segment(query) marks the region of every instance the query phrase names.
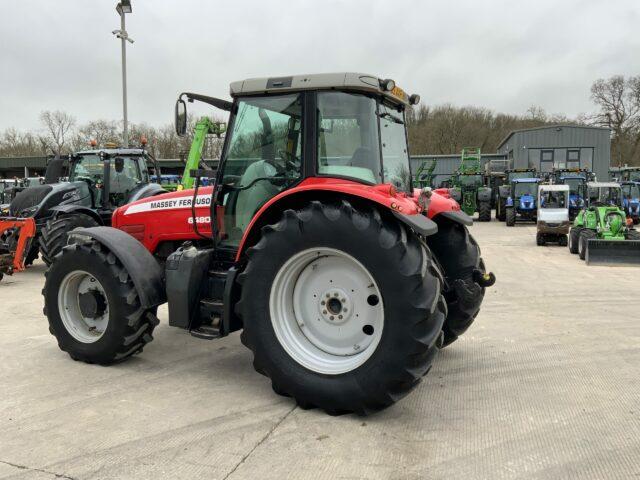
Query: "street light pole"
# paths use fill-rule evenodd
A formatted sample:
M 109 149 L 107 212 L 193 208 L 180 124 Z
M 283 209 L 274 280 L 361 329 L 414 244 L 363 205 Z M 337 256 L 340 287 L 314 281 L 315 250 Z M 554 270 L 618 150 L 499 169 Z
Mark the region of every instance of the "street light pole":
M 128 127 L 127 96 L 126 60 L 126 42 L 134 43 L 133 39 L 129 38 L 125 26 L 125 13 L 132 13 L 132 9 L 130 0 L 122 0 L 116 5 L 116 10 L 120 16 L 121 20 L 121 28 L 112 32 L 116 37 L 121 39 L 122 81 L 123 103 L 123 145 L 125 148 L 129 146 Z

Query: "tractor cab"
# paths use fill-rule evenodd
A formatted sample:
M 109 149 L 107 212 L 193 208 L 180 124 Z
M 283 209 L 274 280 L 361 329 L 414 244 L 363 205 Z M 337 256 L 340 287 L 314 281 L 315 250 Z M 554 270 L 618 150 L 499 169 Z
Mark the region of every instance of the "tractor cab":
M 98 208 L 102 207 L 110 212 L 114 209 L 129 202 L 131 198 L 135 198 L 138 191 L 148 185 L 151 181 L 148 164 L 154 163 L 145 150 L 138 148 L 124 149 L 109 145 L 107 149 L 81 151 L 70 156 L 69 182 L 76 183 L 81 195 L 86 192 L 89 200 L 88 205 L 92 208 Z
M 638 224 L 640 221 L 640 181 L 634 182 L 628 181 L 630 182 L 622 182 L 621 186 L 622 192 L 623 207 L 628 218 L 631 218 L 634 224 Z
M 563 175 L 558 177 L 554 183 L 564 185 L 568 185 L 570 190 L 569 197 L 569 213 L 572 220 L 584 205 L 585 201 L 587 180 L 585 176 L 572 174 L 570 175 Z
M 247 80 L 231 83 L 232 102 L 190 93 L 181 94 L 176 105 L 176 127 L 180 136 L 186 132 L 186 100 L 197 100 L 230 112 L 229 121 L 218 173 L 212 212 L 215 217 L 220 250 L 228 249 L 231 254 L 236 252 L 255 216 L 266 204 L 283 192 L 296 186 L 319 186 L 331 178 L 366 186 L 386 184 L 402 195 L 411 196 L 413 191 L 405 122 L 405 108 L 420 101 L 417 95 L 409 96 L 391 80 L 382 80 L 366 75 L 348 73 Z

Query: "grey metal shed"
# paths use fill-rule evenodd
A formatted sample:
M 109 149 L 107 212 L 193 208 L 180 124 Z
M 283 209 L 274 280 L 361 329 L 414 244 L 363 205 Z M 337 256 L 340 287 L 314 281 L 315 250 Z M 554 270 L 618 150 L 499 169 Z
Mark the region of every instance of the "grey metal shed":
M 577 125 L 556 125 L 511 131 L 498 146 L 498 153 L 513 161 L 513 168 L 535 168 L 542 172 L 548 172 L 554 168 L 587 168 L 592 170 L 598 178 L 604 180 L 608 179 L 608 172 L 610 164 L 610 157 L 611 133 L 609 128 L 594 127 Z

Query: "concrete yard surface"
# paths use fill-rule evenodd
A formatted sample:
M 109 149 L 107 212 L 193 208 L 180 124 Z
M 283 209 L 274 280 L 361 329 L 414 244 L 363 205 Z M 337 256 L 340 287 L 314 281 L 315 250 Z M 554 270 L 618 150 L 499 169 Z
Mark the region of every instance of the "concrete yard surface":
M 496 285 L 488 290 L 478 320 L 459 341 L 440 352 L 432 370 L 414 392 L 389 409 L 369 417 L 346 416 L 332 417 L 318 410 L 303 411 L 289 399 L 274 394 L 267 379 L 253 371 L 250 352 L 241 345 L 238 333 L 209 343 L 167 326 L 167 308 L 160 309 L 161 324 L 143 353 L 122 364 L 107 368 L 73 361 L 58 348 L 42 312 L 43 263 L 0 282 L 0 479 L 316 479 L 640 479 L 640 268 L 588 267 L 564 246 L 536 247 L 534 225 L 508 227 L 494 220 L 488 224 L 476 223 L 471 229 L 481 245 L 486 264 L 498 276 Z

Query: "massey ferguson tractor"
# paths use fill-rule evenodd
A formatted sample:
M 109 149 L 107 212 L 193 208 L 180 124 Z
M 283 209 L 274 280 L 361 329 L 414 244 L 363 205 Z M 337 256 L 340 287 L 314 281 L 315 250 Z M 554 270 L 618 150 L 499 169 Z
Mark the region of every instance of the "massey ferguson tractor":
M 391 80 L 363 74 L 344 73 L 250 79 L 230 84 L 233 102 L 189 93 L 181 94 L 176 104 L 176 126 L 179 136 L 186 133 L 186 101 L 200 101 L 229 112 L 229 125 L 214 186 L 199 188 L 197 170 L 195 189 L 172 192 L 128 204 L 114 211 L 112 227 L 92 227 L 71 232 L 68 244 L 50 267 L 43 292 L 50 328 L 61 349 L 77 360 L 105 365 L 121 361 L 140 351 L 152 340 L 158 306 L 168 301 L 169 325 L 186 330 L 200 339 L 217 339 L 242 329 L 241 340 L 253 353 L 255 370 L 270 378 L 275 393 L 293 397 L 302 408 L 320 407 L 333 415 L 352 411 L 362 415 L 387 407 L 409 392 L 428 371 L 438 350 L 456 340 L 474 321 L 487 288 L 496 278 L 485 270 L 479 247 L 466 228 L 473 223 L 456 202 L 428 190 L 412 190 L 404 110 L 420 101 L 417 95 L 409 96 Z

